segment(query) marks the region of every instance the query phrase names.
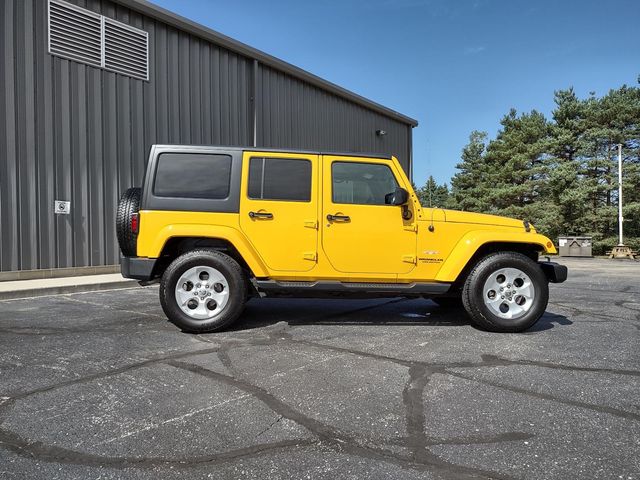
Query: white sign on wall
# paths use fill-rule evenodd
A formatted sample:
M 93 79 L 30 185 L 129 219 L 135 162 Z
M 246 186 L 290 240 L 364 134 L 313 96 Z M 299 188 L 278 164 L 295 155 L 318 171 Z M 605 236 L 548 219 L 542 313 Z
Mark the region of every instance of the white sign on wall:
M 57 214 L 70 214 L 70 201 L 65 201 L 55 200 L 54 205 L 54 213 Z

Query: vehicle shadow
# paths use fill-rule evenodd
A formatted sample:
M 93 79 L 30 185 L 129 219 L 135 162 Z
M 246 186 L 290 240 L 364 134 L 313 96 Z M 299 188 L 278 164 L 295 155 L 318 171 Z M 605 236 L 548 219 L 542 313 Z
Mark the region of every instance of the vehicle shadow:
M 441 308 L 431 301 L 422 299 L 385 299 L 363 300 L 341 299 L 275 299 L 255 299 L 248 302 L 244 312 L 230 329 L 237 330 L 244 330 L 263 327 L 281 322 L 294 326 L 305 325 L 396 325 L 400 326 L 415 325 L 433 325 L 437 324 L 459 326 L 467 323 L 464 312 Z
M 427 299 L 387 299 L 365 300 L 325 299 L 256 299 L 248 302 L 244 312 L 238 320 L 231 326 L 230 330 L 237 331 L 256 329 L 284 322 L 291 326 L 313 325 L 362 326 L 382 325 L 393 326 L 427 326 L 458 327 L 468 325 L 473 326 L 462 308 L 442 307 Z M 524 334 L 530 334 L 548 330 L 557 326 L 566 326 L 574 323 L 563 316 L 547 312 L 536 324 Z
M 567 318 L 566 316 L 547 311 L 540 319 L 538 322 L 521 334 L 533 334 L 554 328 L 562 326 L 568 326 L 573 325 L 574 322 Z

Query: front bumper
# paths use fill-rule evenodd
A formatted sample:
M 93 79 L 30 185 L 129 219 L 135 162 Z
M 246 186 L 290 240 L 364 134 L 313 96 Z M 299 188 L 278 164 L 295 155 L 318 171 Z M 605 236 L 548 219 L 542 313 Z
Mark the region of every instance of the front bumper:
M 155 265 L 156 259 L 152 258 L 128 257 L 121 257 L 120 261 L 122 277 L 140 280 L 148 280 L 152 279 L 153 269 Z
M 566 266 L 553 262 L 547 261 L 549 262 L 538 262 L 547 278 L 552 283 L 561 283 L 567 280 L 568 274 L 568 270 Z

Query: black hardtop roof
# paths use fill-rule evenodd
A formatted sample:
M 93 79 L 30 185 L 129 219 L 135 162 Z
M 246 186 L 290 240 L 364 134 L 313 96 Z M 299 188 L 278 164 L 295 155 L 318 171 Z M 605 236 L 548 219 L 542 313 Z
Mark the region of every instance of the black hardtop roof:
M 362 157 L 382 159 L 391 159 L 392 155 L 381 153 L 359 152 L 349 152 L 327 151 L 297 149 L 275 148 L 271 148 L 248 146 L 247 147 L 239 146 L 207 145 L 204 144 L 200 145 L 166 144 L 155 144 L 153 147 L 178 151 L 183 148 L 185 151 L 203 149 L 209 149 L 223 151 L 231 151 L 235 152 L 239 151 L 279 153 L 296 154 L 322 155 L 341 156 Z

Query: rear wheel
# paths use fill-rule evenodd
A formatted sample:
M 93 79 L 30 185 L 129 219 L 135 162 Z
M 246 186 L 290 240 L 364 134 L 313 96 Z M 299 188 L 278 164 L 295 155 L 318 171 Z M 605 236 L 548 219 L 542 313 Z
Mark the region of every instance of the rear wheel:
M 548 281 L 539 265 L 528 257 L 516 252 L 503 252 L 490 255 L 479 261 L 467 278 L 463 287 L 462 300 L 465 308 L 476 325 L 486 330 L 498 332 L 519 332 L 525 330 L 535 324 L 543 314 L 548 304 Z
M 232 258 L 220 252 L 212 250 L 194 250 L 175 259 L 164 272 L 160 286 L 160 299 L 162 307 L 169 320 L 184 331 L 198 333 L 218 331 L 227 327 L 238 318 L 242 311 L 247 296 L 245 276 L 239 264 Z

